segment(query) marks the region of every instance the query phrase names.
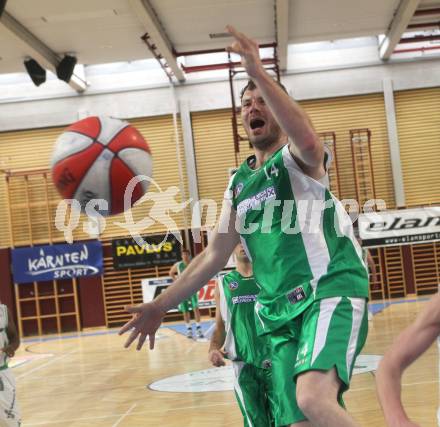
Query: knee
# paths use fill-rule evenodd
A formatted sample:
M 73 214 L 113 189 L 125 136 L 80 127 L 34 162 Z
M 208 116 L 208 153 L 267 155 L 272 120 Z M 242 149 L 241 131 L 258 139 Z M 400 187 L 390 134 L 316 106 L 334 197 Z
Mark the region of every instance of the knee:
M 328 404 L 337 404 L 337 394 L 332 384 L 327 384 L 326 381 L 322 381 L 321 375 L 318 373 L 310 373 L 299 377 L 297 381 L 296 392 L 297 403 L 300 409 L 304 414 L 307 417 L 313 416 L 320 413 Z
M 299 387 L 297 385 L 296 395 L 297 403 L 299 408 L 308 419 L 311 414 L 316 410 L 320 399 L 316 398 L 321 394 L 311 386 L 305 385 Z

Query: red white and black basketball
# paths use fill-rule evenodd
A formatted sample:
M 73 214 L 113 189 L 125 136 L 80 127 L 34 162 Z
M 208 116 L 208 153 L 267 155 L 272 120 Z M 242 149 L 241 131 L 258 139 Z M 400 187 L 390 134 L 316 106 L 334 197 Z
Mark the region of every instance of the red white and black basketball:
M 52 179 L 59 192 L 64 199 L 74 199 L 78 200 L 83 211 L 88 202 L 93 199 L 104 199 L 108 204 L 108 209 L 95 209 L 103 215 L 111 215 L 120 213 L 124 211 L 124 196 L 127 185 L 133 177 L 140 175 L 152 177 L 152 157 L 148 144 L 140 133 L 127 122 L 108 117 L 87 117 L 71 125 L 57 138 L 52 157 Z M 146 193 L 150 181 L 144 179 L 135 186 L 129 203 L 130 207 Z

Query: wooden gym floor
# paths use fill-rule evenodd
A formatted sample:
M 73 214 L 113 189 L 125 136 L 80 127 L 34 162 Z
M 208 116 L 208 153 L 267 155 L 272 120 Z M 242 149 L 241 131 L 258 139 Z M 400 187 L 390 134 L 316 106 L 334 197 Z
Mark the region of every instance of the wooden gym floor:
M 167 327 L 162 327 L 154 351 L 125 350 L 122 346 L 126 338 L 117 335 L 115 330 L 101 330 L 75 335 L 68 335 L 39 339 L 25 339 L 16 355 L 13 369 L 18 385 L 18 399 L 21 407 L 24 427 L 38 426 L 53 427 L 101 427 L 186 426 L 195 427 L 242 426 L 242 420 L 232 391 L 190 392 L 172 392 L 154 391 L 146 387 L 151 383 L 168 377 L 211 368 L 207 358 L 208 344 L 188 340 L 185 336 Z M 437 427 L 437 409 L 439 405 L 439 363 L 438 348 L 436 343 L 427 353 L 408 370 L 404 377 L 403 396 L 409 414 L 423 427 Z M 363 352 L 364 358 L 357 363 L 359 370 L 369 370 L 370 361 L 374 361 L 374 356 L 381 355 L 401 329 L 410 324 L 426 302 L 427 298 L 408 299 L 389 305 L 374 304 L 372 308 L 379 311 L 370 322 L 369 338 Z M 375 394 L 374 383 L 374 371 L 354 375 L 351 389 L 346 395 L 347 408 L 362 426 L 377 427 L 385 425 Z M 227 382 L 224 369 L 216 378 L 193 375 L 186 377 L 193 387 L 223 386 Z M 183 387 L 188 391 L 188 383 L 183 383 Z

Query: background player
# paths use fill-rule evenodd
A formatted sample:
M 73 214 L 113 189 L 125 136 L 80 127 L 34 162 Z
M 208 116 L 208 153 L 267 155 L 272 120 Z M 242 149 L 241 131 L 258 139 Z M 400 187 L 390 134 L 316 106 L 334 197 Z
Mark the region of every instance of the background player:
M 378 395 L 385 417 L 388 426 L 393 427 L 419 427 L 419 425 L 409 419 L 404 409 L 401 399 L 401 381 L 404 370 L 428 349 L 440 334 L 440 294 L 436 294 L 418 316 L 415 321 L 399 335 L 392 345 L 387 351 L 379 366 L 376 376 L 376 382 Z
M 0 346 L 1 350 L 0 355 L 0 425 L 6 427 L 18 427 L 22 424 L 16 396 L 16 388 L 14 376 L 8 366 L 8 358 L 13 357 L 20 344 L 19 337 L 16 327 L 10 312 L 6 305 L 0 303 Z
M 212 336 L 209 351 L 209 360 L 217 367 L 225 365 L 225 357 L 232 361 L 235 377 L 234 387 L 237 401 L 243 416 L 245 426 L 266 427 L 273 425 L 274 410 L 275 411 L 272 388 L 270 352 L 270 342 L 267 336 L 258 337 L 256 333 L 254 309 L 256 299 L 259 289 L 252 274 L 252 266 L 241 244 L 234 249 L 236 264 L 236 270 L 219 277 L 216 289 L 216 326 Z
M 196 291 L 189 299 L 182 302 L 178 305 L 178 310 L 183 313 L 184 319 L 186 325 L 187 331 L 187 338 L 192 339 L 193 337 L 193 332 L 192 328 L 190 311 L 191 309 L 194 313 L 196 328 L 196 337 L 200 339 L 204 338 L 201 327 L 200 322 L 201 321 L 200 312 L 198 306 L 198 295 Z M 191 261 L 190 253 L 188 249 L 182 249 L 182 260 L 174 264 L 169 271 L 169 274 L 172 278 L 175 281 L 180 274 L 184 271 Z

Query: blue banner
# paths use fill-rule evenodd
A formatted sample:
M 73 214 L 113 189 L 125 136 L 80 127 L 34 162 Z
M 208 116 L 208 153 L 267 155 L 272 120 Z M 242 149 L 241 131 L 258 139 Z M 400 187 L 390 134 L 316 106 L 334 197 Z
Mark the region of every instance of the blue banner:
M 37 281 L 41 281 L 69 279 L 88 276 L 101 275 L 103 270 L 103 258 L 102 245 L 100 241 L 94 241 L 85 243 L 66 244 L 37 246 L 33 247 L 12 249 L 12 260 L 13 278 L 15 283 L 27 283 Z

